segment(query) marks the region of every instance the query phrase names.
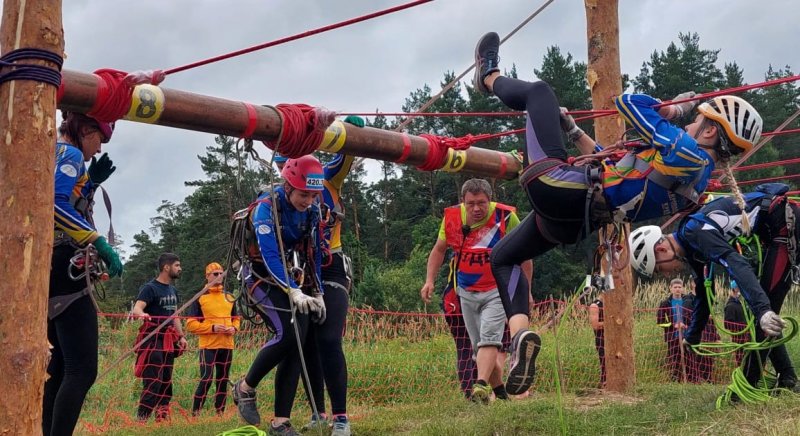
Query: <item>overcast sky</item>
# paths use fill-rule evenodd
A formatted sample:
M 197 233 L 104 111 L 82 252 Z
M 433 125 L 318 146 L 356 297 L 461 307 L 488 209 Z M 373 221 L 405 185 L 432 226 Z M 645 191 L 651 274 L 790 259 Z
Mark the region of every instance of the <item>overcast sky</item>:
M 544 2 L 540 0 L 438 0 L 401 12 L 240 57 L 169 76 L 161 86 L 257 104 L 306 103 L 341 111 L 398 111 L 409 92 L 429 83 L 436 90 L 445 70 L 460 72 L 471 64 L 475 41 L 486 31 L 497 31 L 502 37 Z M 128 71 L 173 67 L 398 5 L 409 0 L 63 0 L 63 11 L 67 58 L 65 68 L 88 72 L 101 68 L 114 68 Z M 620 0 L 620 38 L 622 71 L 636 76 L 642 64 L 654 50 L 662 50 L 682 32 L 699 32 L 703 48 L 721 48 L 720 61 L 736 61 L 744 70 L 746 82 L 760 82 L 768 65 L 793 67 L 795 73 L 799 71 L 800 11 L 795 0 Z M 119 168 L 105 186 L 112 196 L 115 230 L 130 244 L 135 233 L 149 229 L 149 219 L 163 199 L 179 203 L 191 192 L 182 182 L 204 177 L 196 156 L 213 143 L 213 135 L 121 121 L 111 143 L 104 147 Z M 501 48 L 501 68 L 515 63 L 522 78 L 533 79 L 533 68 L 538 67 L 547 46 L 557 45 L 580 61 L 586 59 L 585 11 L 582 0 L 557 0 Z M 100 232 L 106 232 L 108 224 L 101 205 L 95 211 Z

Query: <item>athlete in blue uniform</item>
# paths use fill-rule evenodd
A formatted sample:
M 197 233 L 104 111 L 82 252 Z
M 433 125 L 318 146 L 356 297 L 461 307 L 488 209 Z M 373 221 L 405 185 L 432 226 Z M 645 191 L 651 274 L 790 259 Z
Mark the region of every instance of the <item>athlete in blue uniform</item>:
M 105 153 L 98 161 L 93 156 L 101 151 L 102 144 L 110 140 L 114 124 L 100 123 L 86 115 L 65 112 L 56 147 L 55 186 L 55 235 L 50 276 L 48 318 L 48 339 L 53 348 L 47 371 L 50 377 L 45 384 L 43 412 L 43 435 L 71 435 L 77 422 L 86 394 L 94 382 L 97 374 L 98 332 L 97 317 L 85 276 L 86 269 L 72 266 L 70 261 L 90 242 L 106 264 L 110 275 L 117 276 L 122 273 L 122 265 L 117 254 L 104 238 L 98 234 L 92 220 L 92 199 L 95 188 L 109 177 L 115 168 Z M 92 164 L 87 171 L 85 163 L 91 159 Z
M 619 112 L 647 141 L 647 146 L 629 153 L 615 164 L 607 161 L 573 167 L 566 162 L 568 155 L 562 138 L 561 113 L 556 97 L 548 84 L 540 81 L 532 83 L 501 76 L 498 67 L 499 36 L 490 32 L 478 42 L 475 52 L 476 66 L 474 87 L 481 92 L 493 93 L 511 109 L 527 111 L 526 136 L 527 151 L 525 159 L 529 165 L 519 179 L 534 210 L 523 222 L 494 248 L 492 255 L 493 272 L 500 290 L 512 335 L 512 359 L 509 378 L 520 393 L 528 389 L 533 380 L 540 339 L 527 329 L 529 322 L 528 285 L 518 265 L 561 244 L 577 242 L 602 225 L 616 221 L 634 221 L 670 215 L 698 201 L 707 184 L 715 162 L 727 159 L 731 154 L 749 151 L 760 136 L 762 122 L 755 109 L 742 99 L 731 96 L 718 97 L 700 106 L 695 121 L 683 130 L 666 121 L 691 110 L 694 104 L 686 102 L 676 107 L 652 108 L 658 101 L 645 95 L 622 95 L 616 101 Z M 570 125 L 570 136 L 586 155 L 584 133 Z
M 349 436 L 351 432 L 346 408 L 348 375 L 345 357 L 342 346 L 342 341 L 349 304 L 349 293 L 351 286 L 350 259 L 344 253 L 341 239 L 344 215 L 341 193 L 345 179 L 352 168 L 355 158 L 350 155 L 336 154 L 333 159 L 324 165 L 324 189 L 321 197 L 324 243 L 326 247 L 326 255 L 323 259 L 322 274 L 322 281 L 325 291 L 323 297 L 326 309 L 326 318 L 323 323 L 311 325 L 305 350 L 310 385 L 318 415 L 312 417 L 310 423 L 303 428 L 303 432 L 322 427 L 327 430 L 329 422 L 325 409 L 324 387 L 328 389 L 331 405 L 332 436 Z M 356 116 L 348 116 L 343 121 L 357 127 L 364 127 L 364 120 Z
M 710 315 L 704 280 L 704 266 L 712 262 L 721 265 L 737 284 L 760 326 L 755 339 L 760 342 L 767 336 L 779 336 L 785 324 L 779 315 L 785 297 L 792 285 L 791 275 L 796 273 L 800 258 L 796 250 L 796 239 L 800 229 L 796 217 L 800 212 L 800 206 L 784 197 L 789 187 L 781 184 L 765 184 L 757 187 L 755 192 L 743 195 L 745 209 L 740 208 L 735 197 L 725 197 L 710 202 L 698 212 L 685 218 L 673 234 L 663 235 L 659 226 L 646 226 L 636 229 L 630 236 L 632 266 L 642 275 L 651 276 L 657 271 L 668 276 L 687 263 L 694 272 L 697 297 L 695 301 L 694 316 L 685 336 L 685 342 L 697 345 Z M 759 243 L 765 252 L 761 277 L 757 277 L 749 261 L 738 252 L 733 243 L 739 236 L 751 233 L 759 237 Z M 779 377 L 779 387 L 797 388 L 796 374 L 784 345 L 771 349 L 769 356 Z M 751 353 L 745 363 L 745 373 L 750 384 L 754 386 L 762 374 L 761 364 L 768 354 L 765 349 L 758 360 L 756 353 Z
M 316 204 L 317 198 L 323 187 L 323 171 L 320 163 L 311 155 L 295 159 L 288 159 L 281 173 L 285 183 L 263 194 L 247 209 L 255 240 L 250 242 L 248 264 L 242 272 L 254 308 L 275 333 L 256 356 L 246 376 L 234 385 L 233 398 L 243 419 L 251 425 L 260 425 L 260 417 L 256 404 L 256 387 L 269 372 L 283 361 L 291 362 L 299 358 L 300 347 L 304 344 L 311 315 L 319 322 L 325 322 L 325 305 L 322 298 L 321 265 L 322 237 L 320 233 L 319 209 Z M 270 433 L 294 434 L 289 419 L 300 372 L 300 365 L 279 365 L 275 380 L 275 416 Z M 299 333 L 299 344 L 295 334 L 295 327 Z M 288 274 L 283 262 L 288 263 Z M 279 223 L 274 219 L 277 211 Z M 281 241 L 277 235 L 280 230 Z

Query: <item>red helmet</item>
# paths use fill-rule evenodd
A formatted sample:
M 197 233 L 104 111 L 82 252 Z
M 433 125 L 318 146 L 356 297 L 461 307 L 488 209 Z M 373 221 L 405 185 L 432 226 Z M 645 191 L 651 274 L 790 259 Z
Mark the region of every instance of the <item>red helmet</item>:
M 112 136 L 115 126 L 115 122 L 107 123 L 98 121 L 98 126 L 100 131 L 105 138 L 100 142 L 104 143 L 108 143 Z
M 323 184 L 324 176 L 322 165 L 317 159 L 310 155 L 306 155 L 299 158 L 288 160 L 281 171 L 281 175 L 287 183 L 295 189 L 309 191 L 322 191 L 324 188 Z

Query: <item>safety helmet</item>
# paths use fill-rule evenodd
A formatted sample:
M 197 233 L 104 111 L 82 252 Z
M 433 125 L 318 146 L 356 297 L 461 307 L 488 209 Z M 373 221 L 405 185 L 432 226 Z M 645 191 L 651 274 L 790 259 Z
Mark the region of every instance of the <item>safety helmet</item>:
M 281 176 L 292 188 L 307 191 L 322 191 L 324 188 L 323 183 L 324 177 L 322 165 L 317 159 L 310 155 L 306 155 L 299 158 L 288 159 L 281 172 Z
M 104 143 L 108 143 L 112 136 L 113 132 L 115 128 L 115 122 L 106 123 L 95 120 L 98 123 L 98 127 L 104 138 L 101 142 Z
M 655 250 L 655 245 L 662 239 L 663 235 L 660 227 L 655 225 L 649 225 L 640 227 L 631 232 L 629 238 L 631 265 L 638 273 L 647 277 L 652 277 L 656 265 Z
M 763 121 L 757 110 L 750 104 L 740 97 L 729 95 L 715 97 L 699 105 L 697 109 L 703 116 L 719 123 L 723 128 L 728 137 L 735 147 L 729 150 L 730 154 L 748 153 L 760 138 L 763 127 Z
M 280 154 L 276 152 L 275 152 L 273 157 L 273 161 L 277 164 L 288 162 L 289 158 Z

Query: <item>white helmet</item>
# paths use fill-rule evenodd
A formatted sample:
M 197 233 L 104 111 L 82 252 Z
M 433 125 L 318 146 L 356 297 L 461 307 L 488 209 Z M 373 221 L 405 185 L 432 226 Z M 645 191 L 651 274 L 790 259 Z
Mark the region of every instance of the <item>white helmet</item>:
M 715 97 L 699 105 L 697 111 L 707 118 L 717 122 L 722 126 L 731 142 L 736 146 L 737 150 L 730 150 L 730 154 L 746 153 L 753 149 L 754 145 L 760 138 L 763 126 L 762 118 L 754 107 L 742 98 L 730 95 L 724 95 Z
M 638 273 L 647 277 L 652 277 L 656 265 L 655 250 L 655 245 L 662 239 L 663 234 L 659 226 L 652 225 L 640 227 L 636 229 L 630 234 L 629 238 L 631 265 Z

